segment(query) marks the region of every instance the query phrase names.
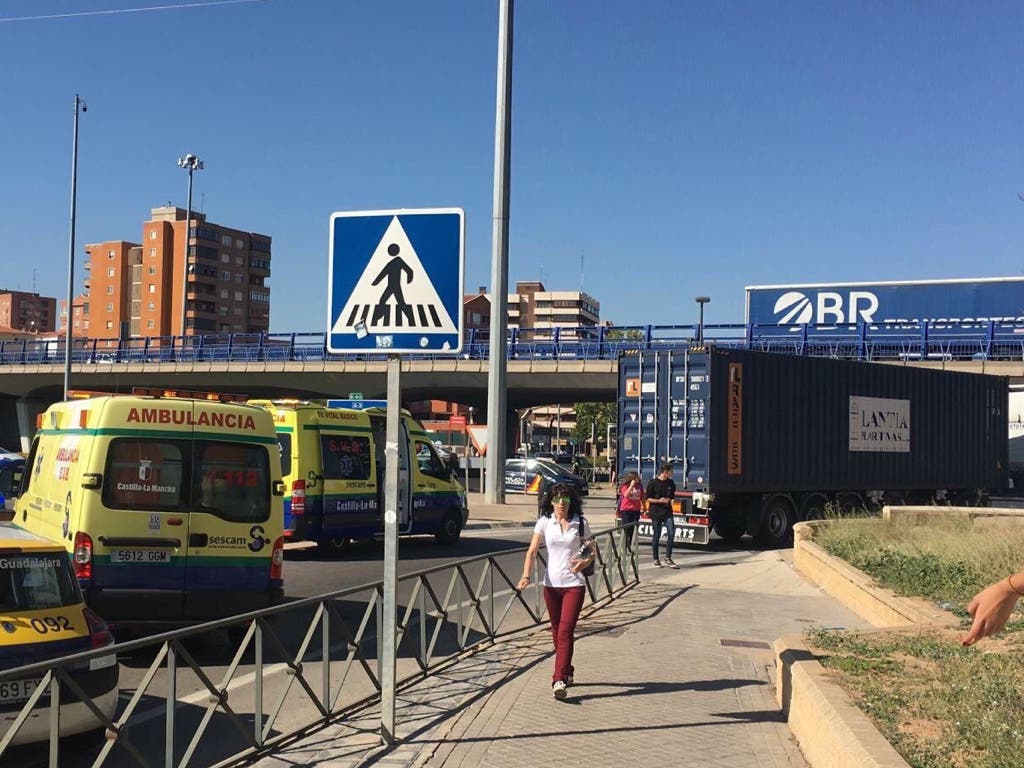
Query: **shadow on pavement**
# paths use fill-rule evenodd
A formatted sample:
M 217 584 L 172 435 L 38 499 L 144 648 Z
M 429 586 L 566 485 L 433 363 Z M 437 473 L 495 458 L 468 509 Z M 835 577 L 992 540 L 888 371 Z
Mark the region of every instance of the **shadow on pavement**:
M 570 689 L 570 699 L 580 703 L 600 699 L 627 696 L 640 696 L 654 694 L 678 693 L 687 691 L 710 692 L 735 689 L 747 686 L 756 686 L 765 685 L 765 681 L 754 679 L 717 679 L 685 682 L 643 682 L 626 684 L 597 682 L 580 684 L 574 684 Z M 595 687 L 614 690 L 591 694 L 582 693 L 574 695 L 579 688 Z

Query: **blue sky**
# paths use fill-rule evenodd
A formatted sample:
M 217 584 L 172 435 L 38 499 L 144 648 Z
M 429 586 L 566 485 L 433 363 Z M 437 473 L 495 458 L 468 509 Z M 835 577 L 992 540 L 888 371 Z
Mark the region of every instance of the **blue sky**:
M 745 284 L 1020 275 L 1024 269 L 1024 158 L 1024 69 L 1020 63 L 1024 5 L 1008 2 L 742 2 L 519 0 L 516 9 L 510 265 L 510 281 L 543 278 L 550 288 L 576 289 L 582 283 L 602 304 L 602 316 L 620 324 L 693 322 L 696 294 L 711 295 L 705 318 L 711 323 L 742 321 Z M 267 0 L 218 6 L 0 23 L 0 63 L 5 71 L 0 141 L 6 149 L 0 187 L 0 287 L 28 290 L 65 295 L 73 97 L 80 92 L 89 104 L 80 126 L 77 262 L 84 262 L 83 243 L 139 236 L 150 207 L 171 202 L 185 206 L 186 178 L 175 159 L 195 151 L 207 164 L 195 179 L 194 200 L 216 222 L 273 236 L 271 329 L 321 331 L 325 328 L 328 225 L 331 211 L 461 205 L 467 212 L 466 290 L 490 283 L 497 0 Z M 0 18 L 163 5 L 174 0 L 0 0 Z

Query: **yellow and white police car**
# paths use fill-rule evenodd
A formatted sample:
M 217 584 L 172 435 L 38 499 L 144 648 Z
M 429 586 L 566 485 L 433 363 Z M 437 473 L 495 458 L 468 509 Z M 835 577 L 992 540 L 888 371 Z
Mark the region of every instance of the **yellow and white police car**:
M 86 607 L 68 553 L 62 544 L 49 541 L 6 522 L 0 524 L 0 672 L 113 645 L 114 639 L 103 620 Z M 102 712 L 110 717 L 116 705 L 118 692 L 118 667 L 112 651 L 69 670 L 70 677 Z M 43 673 L 0 677 L 0 741 L 5 736 L 40 683 Z M 97 729 L 103 725 L 70 685 L 60 685 L 60 735 L 65 736 Z M 45 691 L 11 743 L 20 744 L 48 739 L 50 718 L 49 694 Z

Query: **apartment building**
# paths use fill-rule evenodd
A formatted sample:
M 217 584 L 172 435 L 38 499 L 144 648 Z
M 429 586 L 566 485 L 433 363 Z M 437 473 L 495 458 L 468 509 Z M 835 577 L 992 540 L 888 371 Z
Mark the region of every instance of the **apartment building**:
M 33 333 L 54 331 L 56 327 L 56 299 L 33 293 L 0 289 L 0 327 Z
M 119 240 L 85 245 L 87 275 L 84 294 L 73 302 L 73 335 L 102 339 L 196 335 L 215 333 L 259 333 L 269 331 L 270 289 L 266 282 L 270 275 L 271 237 L 209 222 L 204 214 L 193 212 L 189 228 L 187 265 L 185 259 L 186 218 L 184 209 L 167 206 L 151 209 L 151 218 L 142 224 L 142 243 Z M 66 326 L 66 311 L 62 311 L 62 327 Z
M 558 328 L 560 337 L 569 339 L 577 336 L 578 328 L 595 326 L 599 324 L 600 304 L 594 297 L 581 291 L 548 291 L 541 281 L 516 282 L 516 292 L 508 294 L 508 327 L 532 330 L 531 339 L 552 338 L 554 329 Z

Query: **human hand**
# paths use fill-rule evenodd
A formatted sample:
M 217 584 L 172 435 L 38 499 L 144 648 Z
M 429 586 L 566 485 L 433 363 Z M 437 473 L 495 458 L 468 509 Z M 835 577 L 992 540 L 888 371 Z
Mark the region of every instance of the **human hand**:
M 517 588 L 520 592 L 528 586 L 530 582 L 530 578 L 527 576 L 523 576 L 518 583 Z
M 981 639 L 997 633 L 1003 629 L 1018 600 L 1018 596 L 1011 587 L 1008 580 L 1004 579 L 989 586 L 977 594 L 969 604 L 967 610 L 973 621 L 971 628 L 961 641 L 962 645 L 969 646 Z

